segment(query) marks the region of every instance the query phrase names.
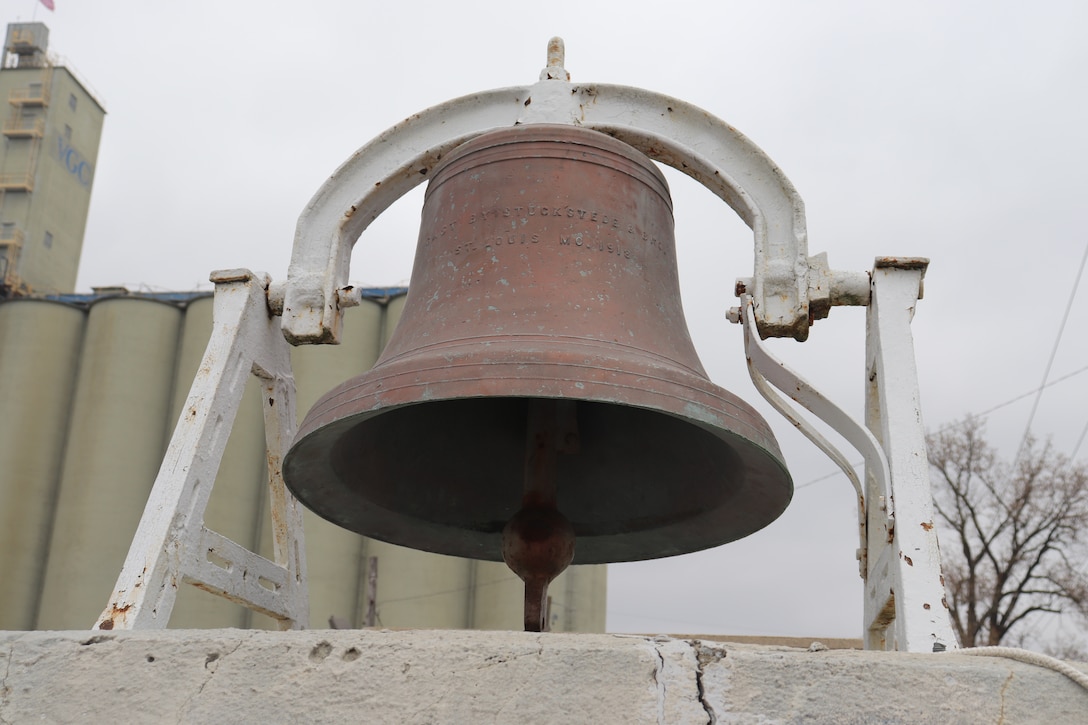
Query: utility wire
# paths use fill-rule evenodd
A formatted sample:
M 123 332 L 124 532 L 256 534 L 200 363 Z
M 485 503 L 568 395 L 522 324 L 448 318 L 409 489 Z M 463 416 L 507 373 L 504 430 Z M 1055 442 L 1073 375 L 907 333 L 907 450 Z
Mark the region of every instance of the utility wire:
M 1041 391 L 1088 371 L 1088 364 L 1062 376 L 1049 381 L 1043 385 L 1002 402 L 976 414 L 971 415 L 975 418 L 984 418 L 997 411 L 1033 395 L 1037 395 Z M 826 474 L 810 480 L 795 487 L 796 491 L 842 474 L 841 470 L 837 469 Z M 1088 435 L 1088 425 L 1087 423 L 1070 457 L 1075 457 L 1082 443 Z M 938 429 L 938 433 L 960 424 L 956 421 L 945 425 Z M 864 461 L 859 461 L 851 464 L 856 467 L 862 465 Z
M 431 592 L 420 594 L 381 600 L 381 604 L 390 604 L 461 593 L 469 591 L 473 587 L 463 586 L 435 592 Z M 510 575 L 493 580 L 484 582 L 480 582 L 475 585 L 476 589 L 505 583 L 511 581 L 519 581 L 518 576 Z
M 1070 461 L 1073 461 L 1075 459 L 1078 452 L 1088 433 L 1088 421 L 1085 425 L 1070 455 Z
M 1088 244 L 1086 244 L 1085 251 L 1080 264 L 1063 316 L 1044 374 L 1041 385 L 1039 387 L 1029 415 L 1027 424 L 1013 462 L 1014 469 L 1022 455 L 1030 435 L 1034 417 L 1041 399 L 1043 390 L 1046 386 L 1053 363 L 1066 326 L 1088 257 Z
M 824 475 L 810 480 L 803 484 L 794 487 L 794 491 L 809 487 L 815 484 L 843 474 L 842 469 L 837 469 Z M 851 463 L 851 466 L 855 468 L 863 464 L 864 460 Z
M 1029 391 L 985 410 L 972 416 L 978 418 L 983 418 L 996 411 L 1039 392 L 1044 389 L 1055 385 L 1071 378 L 1088 370 L 1088 366 L 1084 366 L 1065 375 L 1050 381 L 1038 388 Z M 950 423 L 941 428 L 938 432 L 945 430 L 957 424 L 958 423 Z

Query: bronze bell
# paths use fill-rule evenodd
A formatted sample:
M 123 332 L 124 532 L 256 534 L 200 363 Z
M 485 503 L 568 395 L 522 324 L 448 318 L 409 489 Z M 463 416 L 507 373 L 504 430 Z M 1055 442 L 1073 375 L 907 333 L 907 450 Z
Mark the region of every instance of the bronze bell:
M 526 629 L 539 629 L 541 602 L 548 582 L 572 561 L 584 564 L 641 560 L 694 552 L 745 537 L 777 519 L 792 497 L 792 482 L 767 422 L 743 401 L 709 381 L 690 340 L 680 301 L 671 200 L 665 178 L 648 157 L 603 133 L 571 126 L 532 124 L 492 131 L 458 146 L 433 170 L 427 190 L 413 272 L 401 321 L 374 368 L 328 392 L 306 416 L 283 466 L 286 482 L 302 503 L 333 523 L 372 538 L 436 553 L 507 562 L 526 582 Z

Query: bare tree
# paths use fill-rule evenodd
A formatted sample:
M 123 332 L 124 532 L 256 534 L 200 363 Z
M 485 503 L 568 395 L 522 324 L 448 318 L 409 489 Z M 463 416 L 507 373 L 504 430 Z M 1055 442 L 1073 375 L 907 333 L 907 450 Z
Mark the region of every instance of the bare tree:
M 1088 468 L 1074 464 L 1050 446 L 1028 440 L 1016 461 L 1009 463 L 1000 459 L 984 439 L 982 423 L 970 417 L 961 424 L 929 436 L 928 442 L 938 527 L 941 543 L 945 586 L 954 625 L 963 647 L 1009 643 L 1010 632 L 1037 616 L 1070 612 L 1079 617 L 1088 617 L 1088 482 Z

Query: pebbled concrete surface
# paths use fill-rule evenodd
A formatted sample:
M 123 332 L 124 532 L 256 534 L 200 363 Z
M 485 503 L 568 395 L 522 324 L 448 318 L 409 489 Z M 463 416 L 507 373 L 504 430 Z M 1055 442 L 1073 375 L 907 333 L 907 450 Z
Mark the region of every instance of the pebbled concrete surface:
M 616 635 L 535 634 L 518 632 L 329 630 L 278 632 L 247 630 L 171 630 L 132 632 L 0 632 L 0 723 L 300 723 L 838 723 L 1088 723 L 1088 692 L 1057 672 L 1010 660 L 948 653 L 928 655 L 825 650 Z

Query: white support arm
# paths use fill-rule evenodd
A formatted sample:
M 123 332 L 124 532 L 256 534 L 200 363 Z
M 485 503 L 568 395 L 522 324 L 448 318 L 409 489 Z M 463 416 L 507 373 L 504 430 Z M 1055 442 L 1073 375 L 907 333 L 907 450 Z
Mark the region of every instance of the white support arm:
M 308 619 L 301 507 L 283 485 L 280 463 L 294 434 L 294 388 L 288 346 L 280 332 L 277 319 L 269 314 L 266 296 L 267 279 L 260 279 L 244 269 L 212 274 L 215 290 L 212 336 L 163 461 L 109 604 L 94 625 L 98 630 L 164 628 L 169 621 L 179 585 L 185 581 L 277 619 L 282 629 L 305 627 Z M 203 527 L 203 517 L 249 374 L 262 378 L 268 403 L 265 414 L 271 494 L 275 563 Z
M 940 554 L 933 517 L 933 501 L 912 334 L 910 327 L 928 260 L 911 258 L 879 258 L 872 273 L 872 297 L 867 316 L 867 354 L 866 423 L 881 442 L 891 474 L 889 490 L 872 490 L 868 496 L 869 569 L 865 585 L 865 607 L 866 647 L 870 649 L 895 649 L 923 652 L 957 648 L 943 585 Z
M 766 154 L 737 130 L 699 107 L 664 95 L 626 86 L 569 83 L 565 74 L 545 71 L 548 78 L 530 86 L 493 90 L 452 100 L 413 115 L 369 142 L 344 163 L 316 193 L 298 219 L 282 314 L 284 334 L 293 344 L 338 342 L 342 314 L 338 291 L 347 285 L 351 249 L 367 226 L 392 203 L 422 182 L 447 151 L 485 131 L 526 123 L 574 124 L 612 135 L 658 161 L 683 171 L 728 203 L 753 230 L 755 266 L 753 289 L 760 335 L 806 338 L 809 324 L 809 266 L 804 205 L 790 181 Z
M 858 556 L 864 585 L 864 627 L 866 648 L 929 652 L 957 647 L 942 585 L 940 556 L 932 516 L 932 499 L 910 323 L 927 261 L 916 259 L 879 259 L 871 276 L 871 293 L 867 296 L 855 290 L 852 296 L 868 306 L 866 426 L 862 426 L 771 354 L 754 331 L 753 299 L 742 293 L 742 305 L 730 318 L 745 324 L 745 347 L 753 382 L 764 397 L 841 468 L 859 493 L 861 545 Z M 866 464 L 865 489 L 860 491 L 858 478 L 844 456 L 772 389 L 772 384 L 839 433 L 862 454 Z M 852 277 L 834 273 L 854 287 L 858 287 Z

